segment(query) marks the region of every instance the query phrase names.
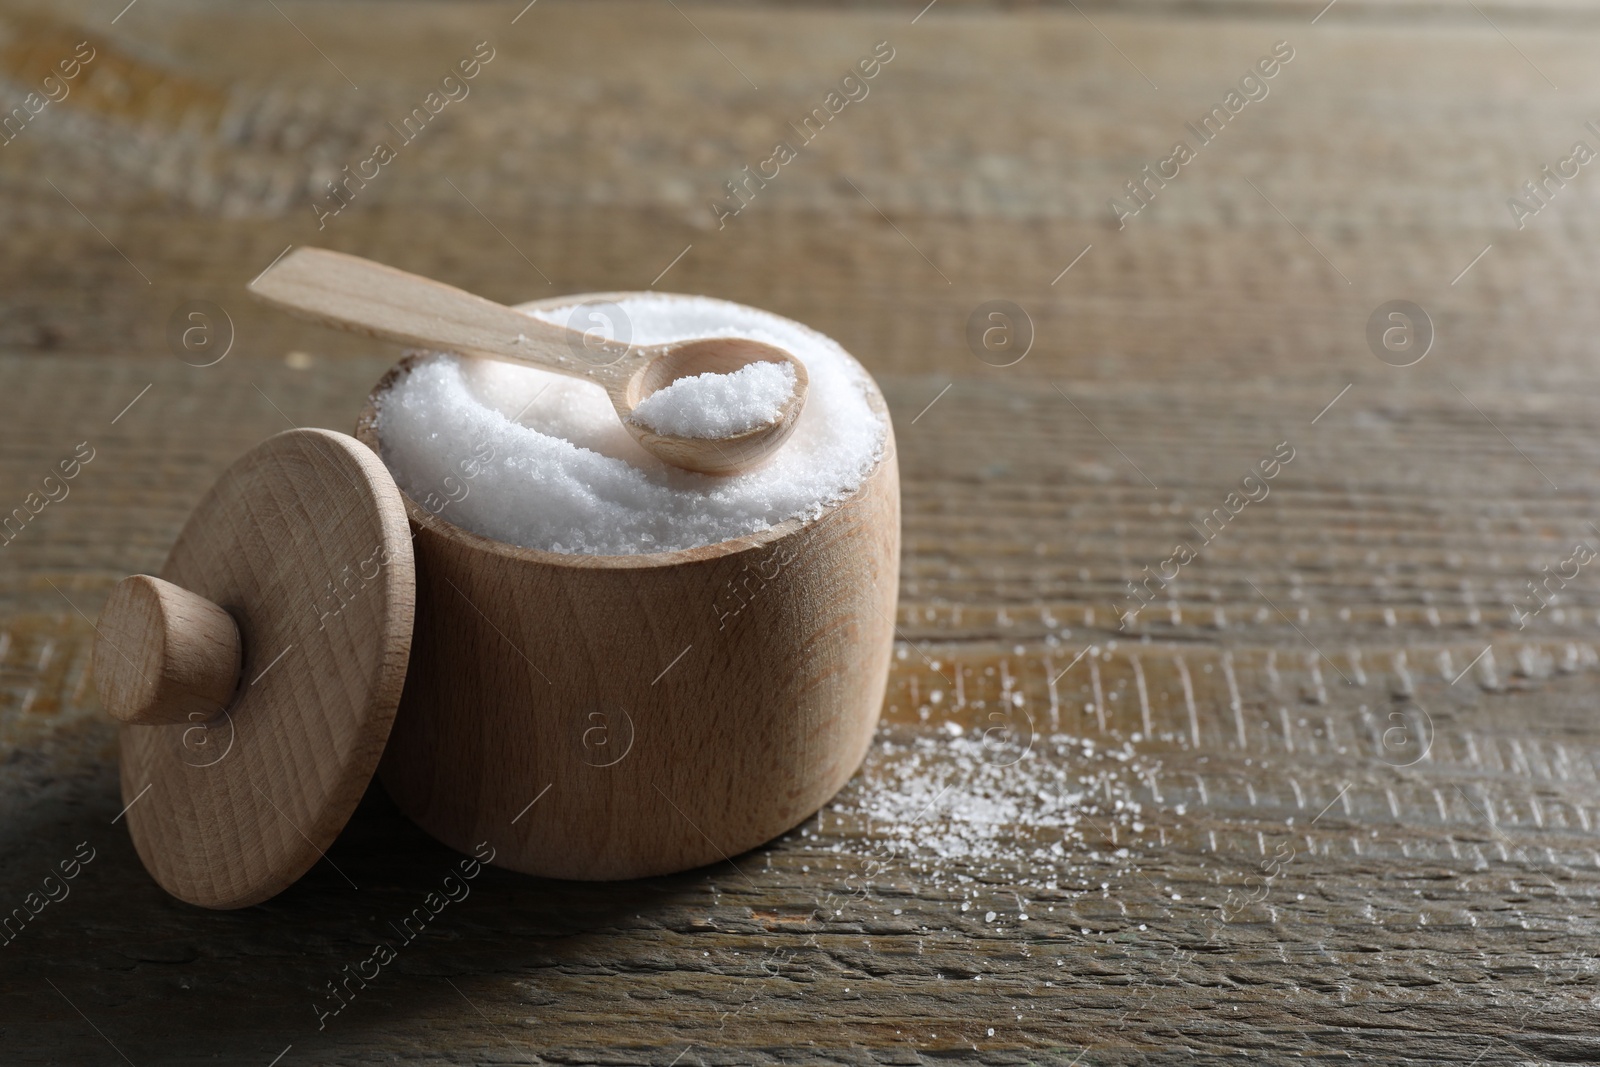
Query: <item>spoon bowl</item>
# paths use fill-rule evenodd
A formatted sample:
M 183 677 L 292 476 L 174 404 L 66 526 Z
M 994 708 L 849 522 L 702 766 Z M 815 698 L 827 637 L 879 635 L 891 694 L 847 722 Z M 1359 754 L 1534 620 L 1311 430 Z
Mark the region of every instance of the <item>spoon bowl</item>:
M 677 342 L 648 349 L 653 356 L 627 379 L 619 411 L 626 411 L 622 423 L 644 448 L 670 464 L 707 474 L 728 475 L 752 468 L 774 454 L 794 431 L 810 381 L 803 363 L 782 349 L 766 343 L 738 337 L 716 337 Z M 787 364 L 795 371 L 794 388 L 773 421 L 724 437 L 695 437 L 657 432 L 637 419 L 633 411 L 644 399 L 681 379 L 709 373 L 730 374 L 758 361 Z

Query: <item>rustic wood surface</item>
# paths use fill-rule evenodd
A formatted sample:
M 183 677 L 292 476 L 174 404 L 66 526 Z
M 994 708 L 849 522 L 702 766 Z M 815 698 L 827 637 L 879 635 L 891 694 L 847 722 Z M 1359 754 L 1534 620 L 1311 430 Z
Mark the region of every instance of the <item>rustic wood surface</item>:
M 36 509 L 0 555 L 0 1061 L 10 1063 L 1174 1063 L 1305 1059 L 1481 1064 L 1596 1061 L 1594 902 L 1600 887 L 1600 733 L 1594 718 L 1600 595 L 1576 545 L 1600 546 L 1594 372 L 1597 178 L 1585 167 L 1533 200 L 1524 191 L 1600 121 L 1600 15 L 1575 3 L 1207 3 L 780 7 L 694 3 L 199 5 L 146 0 L 4 8 L 0 60 L 8 109 L 90 40 L 70 91 L 0 144 L 0 506 Z M 905 508 L 899 643 L 881 730 L 864 769 L 816 819 L 774 844 L 681 876 L 597 887 L 484 870 L 365 984 L 348 978 L 460 865 L 372 791 L 324 864 L 265 906 L 216 915 L 171 900 L 140 868 L 120 815 L 115 730 L 93 698 L 90 621 L 117 578 L 157 568 L 202 491 L 240 451 L 290 424 L 348 429 L 395 352 L 250 306 L 242 287 L 289 245 L 313 242 L 395 263 L 499 300 L 653 285 L 763 305 L 833 334 L 879 377 L 897 423 Z M 1295 57 L 1120 230 L 1107 205 L 1282 40 Z M 1294 453 L 1123 633 L 1113 603 L 1147 565 L 1154 573 L 1282 442 Z M 484 40 L 494 58 L 334 216 L 325 182 L 354 169 Z M 725 183 L 760 165 L 882 40 L 894 55 L 732 218 Z M 1422 304 L 1438 332 L 1426 359 L 1399 369 L 1368 351 L 1367 320 L 1391 299 Z M 1026 308 L 1037 337 L 1020 363 L 989 366 L 968 347 L 969 318 L 990 299 Z M 1577 569 L 1546 607 L 1527 584 Z

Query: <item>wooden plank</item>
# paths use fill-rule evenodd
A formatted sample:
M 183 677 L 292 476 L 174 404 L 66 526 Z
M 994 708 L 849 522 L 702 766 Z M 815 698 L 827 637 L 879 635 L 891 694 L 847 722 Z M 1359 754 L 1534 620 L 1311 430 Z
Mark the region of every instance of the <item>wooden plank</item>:
M 1157 92 L 1075 13 L 908 21 L 884 12 L 770 15 L 713 9 L 725 52 L 751 57 L 779 36 L 795 43 L 770 59 L 768 85 L 758 94 L 670 8 L 644 7 L 629 15 L 641 42 L 633 62 L 600 64 L 585 12 L 557 4 L 497 30 L 480 7 L 429 9 L 426 29 L 392 28 L 404 65 L 360 67 L 359 30 L 308 10 L 299 23 L 367 83 L 356 93 L 275 14 L 127 20 L 128 43 L 106 42 L 103 59 L 159 74 L 177 82 L 170 96 L 231 89 L 224 116 L 207 132 L 177 136 L 153 116 L 139 126 L 112 123 L 70 96 L 13 143 L 0 215 L 17 251 L 5 286 L 9 345 L 162 355 L 167 314 L 184 299 L 209 298 L 227 305 L 257 354 L 294 345 L 295 327 L 238 301 L 238 288 L 291 242 L 315 240 L 425 270 L 503 301 L 560 291 L 645 286 L 692 244 L 661 284 L 767 305 L 831 332 L 882 369 L 980 371 L 962 340 L 970 311 L 999 292 L 1027 307 L 1038 329 L 1038 348 L 1016 371 L 1114 379 L 1163 375 L 1394 380 L 1367 356 L 1362 328 L 1377 304 L 1404 296 L 1430 309 L 1457 374 L 1571 384 L 1583 380 L 1592 313 L 1581 284 L 1594 264 L 1586 220 L 1597 194 L 1579 179 L 1518 232 L 1505 201 L 1580 138 L 1597 85 L 1582 34 L 1527 27 L 1512 44 L 1488 27 L 1445 26 L 1425 51 L 1385 27 L 1264 20 L 1164 25 L 1107 13 L 1095 23 L 1165 89 Z M 480 31 L 504 44 L 467 97 L 319 232 L 311 202 L 426 92 L 435 72 L 469 52 Z M 1280 38 L 1300 49 L 1261 101 L 1121 231 L 1106 204 Z M 755 164 L 878 39 L 898 49 L 872 89 L 721 231 L 709 206 L 746 164 Z M 182 31 L 271 40 L 262 56 L 189 47 Z M 597 101 L 595 137 L 576 121 L 577 87 Z M 1541 358 L 1510 364 L 1500 354 L 1531 342 Z M 44 179 L 53 180 L 111 241 L 100 236 Z M 1054 286 L 1060 271 L 1089 244 L 1096 248 Z M 86 316 L 85 284 L 105 295 Z M 111 243 L 152 280 L 146 287 Z

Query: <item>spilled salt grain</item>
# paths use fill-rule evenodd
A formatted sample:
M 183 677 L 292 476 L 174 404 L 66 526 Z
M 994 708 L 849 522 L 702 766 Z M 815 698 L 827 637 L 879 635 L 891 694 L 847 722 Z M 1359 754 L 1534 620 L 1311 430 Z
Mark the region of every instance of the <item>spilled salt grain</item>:
M 1123 761 L 1126 750 L 1097 747 L 1092 740 L 1059 733 L 1039 734 L 1020 759 L 999 758 L 981 732 L 950 738 L 939 732 L 887 728 L 887 744 L 868 753 L 866 771 L 829 807 L 833 815 L 871 828 L 873 856 L 891 855 L 894 878 L 914 875 L 924 886 L 958 888 L 1004 884 L 1055 894 L 1084 894 L 1110 866 L 1118 877 L 1128 876 L 1135 867 L 1126 847 L 1105 858 L 1089 848 L 1109 830 L 1124 841 L 1143 807 L 1137 796 L 1145 778 L 1159 769 L 1159 762 L 1136 756 Z M 954 910 L 968 912 L 971 899 L 964 899 Z
M 793 394 L 797 377 L 790 363 L 754 362 L 728 374 L 708 373 L 680 378 L 637 403 L 631 415 L 636 422 L 655 433 L 700 439 L 729 437 L 774 423 Z
M 888 422 L 872 408 L 873 385 L 861 366 L 834 341 L 798 323 L 753 308 L 708 298 L 640 294 L 614 301 L 630 327 L 630 343 L 648 345 L 701 337 L 740 336 L 784 348 L 805 366 L 809 383 L 807 397 L 789 441 L 762 467 L 723 478 L 673 468 L 644 450 L 622 424 L 600 385 L 520 365 L 436 354 L 420 361 L 379 399 L 377 426 L 382 455 L 400 487 L 417 503 L 455 525 L 506 543 L 567 554 L 624 555 L 686 549 L 759 532 L 793 518 L 813 518 L 857 489 L 883 454 Z M 521 309 L 532 316 L 566 326 L 577 305 L 560 308 Z

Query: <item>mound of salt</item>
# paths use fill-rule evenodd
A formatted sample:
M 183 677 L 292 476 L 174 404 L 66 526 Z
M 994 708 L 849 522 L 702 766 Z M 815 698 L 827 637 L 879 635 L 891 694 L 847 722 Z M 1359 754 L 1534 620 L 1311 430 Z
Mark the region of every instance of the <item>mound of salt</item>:
M 625 555 L 692 548 L 755 533 L 793 518 L 813 518 L 857 489 L 881 457 L 888 426 L 867 400 L 873 388 L 864 370 L 836 342 L 800 324 L 747 306 L 706 298 L 646 294 L 624 297 L 606 309 L 625 318 L 631 343 L 648 345 L 701 337 L 740 336 L 782 347 L 802 362 L 810 379 L 807 398 L 792 436 L 769 462 L 754 470 L 721 478 L 671 467 L 649 454 L 631 437 L 599 385 L 525 366 L 438 354 L 425 358 L 378 400 L 377 427 L 383 458 L 404 492 L 460 527 L 511 544 L 570 554 Z M 524 311 L 563 326 L 573 320 L 574 306 Z M 740 397 L 771 396 L 773 382 L 737 386 Z M 755 405 L 737 404 L 715 418 L 727 419 Z

